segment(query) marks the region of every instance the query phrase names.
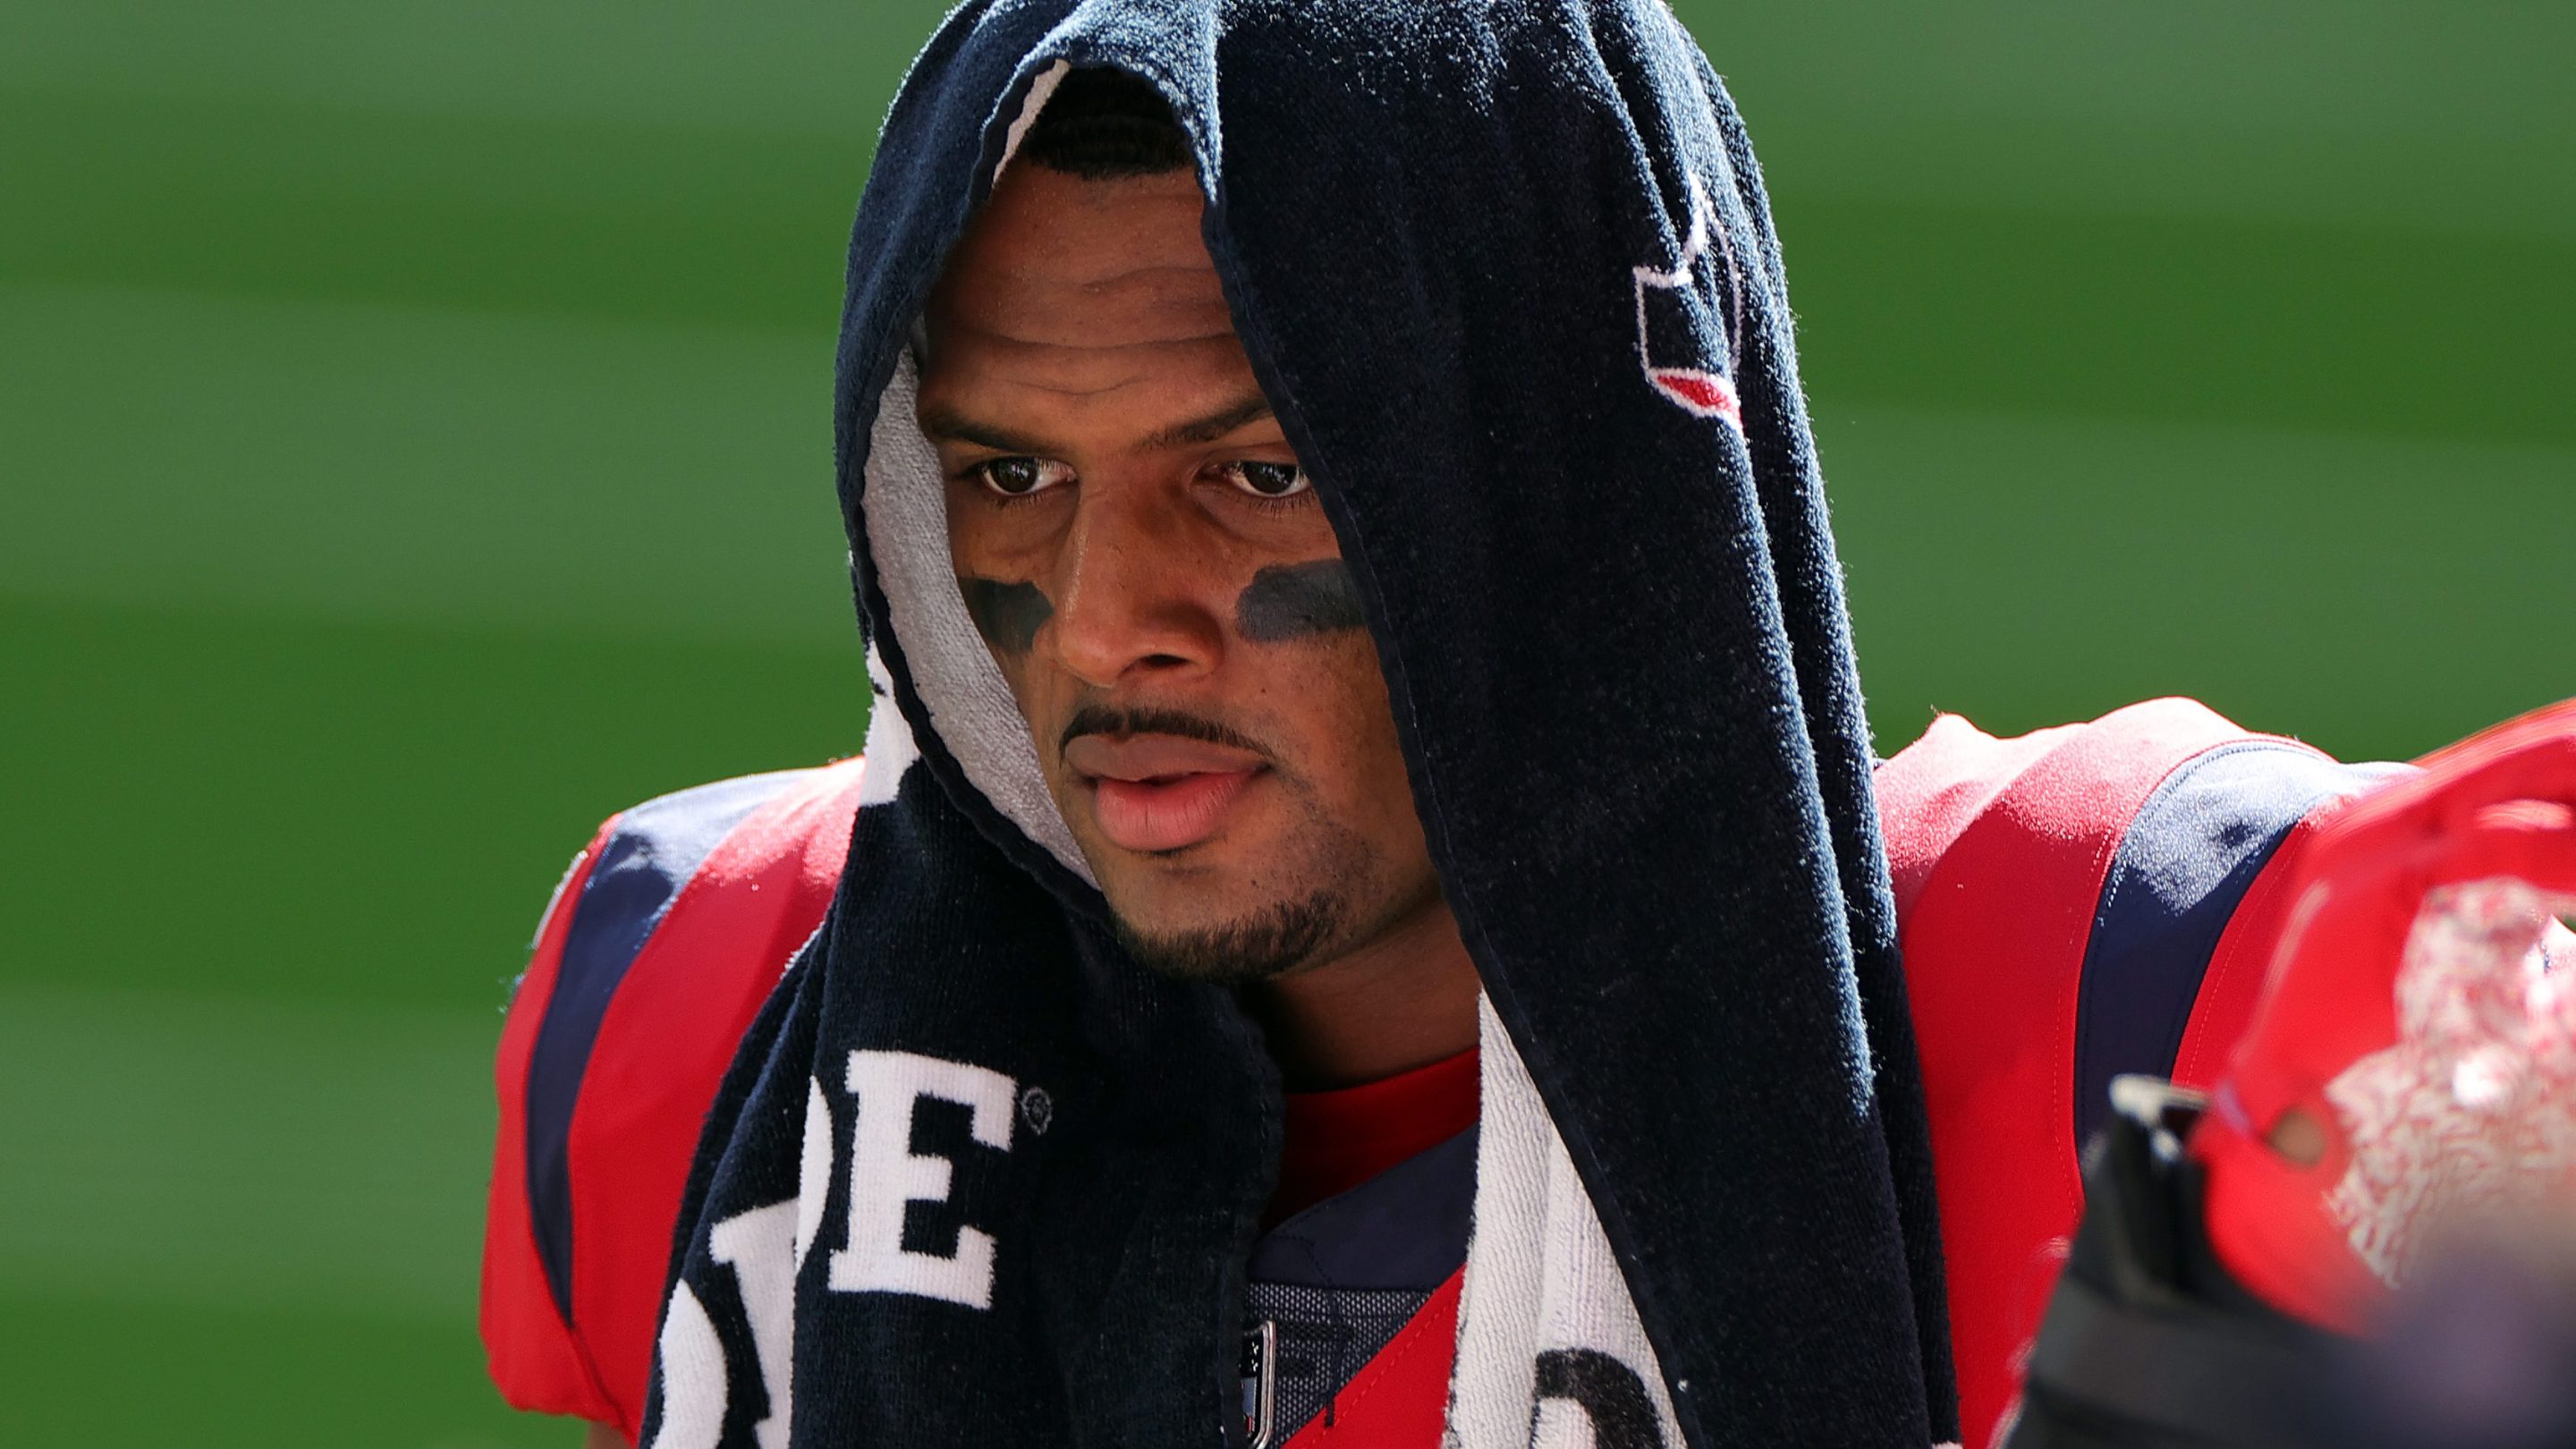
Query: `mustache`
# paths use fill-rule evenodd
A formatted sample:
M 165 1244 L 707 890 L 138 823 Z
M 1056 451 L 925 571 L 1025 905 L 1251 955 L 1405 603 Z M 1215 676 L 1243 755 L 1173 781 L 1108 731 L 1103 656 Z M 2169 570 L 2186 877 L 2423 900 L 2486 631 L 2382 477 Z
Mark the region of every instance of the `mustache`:
M 1267 759 L 1275 758 L 1266 745 L 1214 719 L 1174 709 L 1147 706 L 1123 707 L 1092 704 L 1078 708 L 1059 735 L 1059 753 L 1077 738 L 1097 734 L 1122 738 L 1142 734 L 1164 735 L 1253 752 Z

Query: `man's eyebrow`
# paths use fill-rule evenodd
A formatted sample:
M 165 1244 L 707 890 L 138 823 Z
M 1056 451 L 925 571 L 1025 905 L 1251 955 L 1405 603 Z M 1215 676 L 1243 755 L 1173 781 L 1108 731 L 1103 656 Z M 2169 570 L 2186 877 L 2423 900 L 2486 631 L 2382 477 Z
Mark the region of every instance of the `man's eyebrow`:
M 1163 429 L 1146 440 L 1142 446 L 1146 451 L 1212 443 L 1251 423 L 1272 417 L 1275 410 L 1262 394 L 1254 392 L 1216 411 Z
M 949 406 L 934 406 L 921 412 L 917 422 L 931 440 L 963 442 L 1007 453 L 1049 455 L 1055 450 L 1043 439 L 971 417 Z M 1140 452 L 1212 443 L 1239 429 L 1274 415 L 1272 405 L 1257 391 L 1199 417 L 1163 428 L 1141 441 Z
M 1047 443 L 1030 435 L 1015 432 L 1005 427 L 976 420 L 951 408 L 935 406 L 921 412 L 918 421 L 924 434 L 935 441 L 965 442 L 1007 453 L 1045 455 L 1053 451 Z

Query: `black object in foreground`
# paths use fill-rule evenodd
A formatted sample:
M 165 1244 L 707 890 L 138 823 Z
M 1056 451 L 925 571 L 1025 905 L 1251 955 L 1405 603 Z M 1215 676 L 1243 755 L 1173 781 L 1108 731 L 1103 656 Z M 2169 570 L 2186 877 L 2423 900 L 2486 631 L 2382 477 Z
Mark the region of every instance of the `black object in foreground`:
M 2114 1084 L 2115 1117 L 2088 1152 L 2086 1216 L 2032 1352 L 2023 1403 L 2007 1449 L 2576 1449 L 2576 1278 L 2564 1270 L 2534 1272 L 2511 1243 L 2452 1257 L 2393 1298 L 2376 1334 L 2363 1340 L 2327 1333 L 2273 1311 L 2232 1279 L 2214 1257 L 2202 1229 L 2200 1176 L 2181 1146 L 2201 1105 L 2197 1096 L 2152 1079 L 2129 1077 Z

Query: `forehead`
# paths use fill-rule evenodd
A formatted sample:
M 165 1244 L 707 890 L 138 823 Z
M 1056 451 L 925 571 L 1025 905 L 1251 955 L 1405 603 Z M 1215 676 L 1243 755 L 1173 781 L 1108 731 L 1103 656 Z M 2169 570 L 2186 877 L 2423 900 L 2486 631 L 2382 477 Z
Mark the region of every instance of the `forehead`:
M 1191 171 L 1113 180 L 1084 180 L 1026 163 L 1009 168 L 953 253 L 925 317 L 931 343 L 922 401 L 956 402 L 959 394 L 999 392 L 1004 403 L 1041 407 L 1077 400 L 1105 400 L 1200 387 L 1242 387 L 1251 376 L 1199 229 L 1204 205 Z

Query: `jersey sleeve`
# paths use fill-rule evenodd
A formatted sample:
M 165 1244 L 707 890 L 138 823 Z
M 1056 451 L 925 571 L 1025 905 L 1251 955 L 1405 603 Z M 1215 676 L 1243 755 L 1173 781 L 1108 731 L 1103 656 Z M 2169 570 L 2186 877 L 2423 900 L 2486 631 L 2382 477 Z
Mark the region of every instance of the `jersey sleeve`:
M 2206 1083 L 2245 1024 L 2262 980 L 2260 949 L 2281 909 L 2275 868 L 2328 808 L 2384 779 L 2392 767 L 2348 767 L 2294 741 L 2247 732 L 2190 700 L 2158 700 L 2089 723 L 2000 740 L 1948 716 L 1879 770 L 1877 782 L 1899 908 L 1900 931 L 1930 1117 L 1966 1443 L 1985 1444 L 2017 1391 L 2019 1357 L 2035 1331 L 2082 1206 L 2080 1149 L 2107 1118 L 2111 1078 L 2133 1072 Z
M 527 1188 L 524 1089 L 533 1040 L 552 995 L 573 910 L 585 892 L 594 862 L 618 825 L 613 817 L 574 859 L 542 916 L 530 962 L 515 986 L 496 1055 L 496 1086 L 499 1106 L 481 1285 L 480 1319 L 490 1372 L 503 1397 L 515 1407 L 605 1422 L 612 1413 L 598 1387 L 595 1372 L 550 1293 L 545 1266 L 537 1253 Z
M 513 995 L 495 1061 L 499 1119 L 486 1224 L 481 1320 L 490 1372 L 504 1398 L 517 1407 L 607 1423 L 632 1439 L 642 1413 L 655 1319 L 678 1203 L 700 1125 L 743 1032 L 796 950 L 818 927 L 836 888 L 847 848 L 861 767 L 855 759 L 829 768 L 747 777 L 666 796 L 614 816 L 576 860 L 542 922 L 530 966 Z

